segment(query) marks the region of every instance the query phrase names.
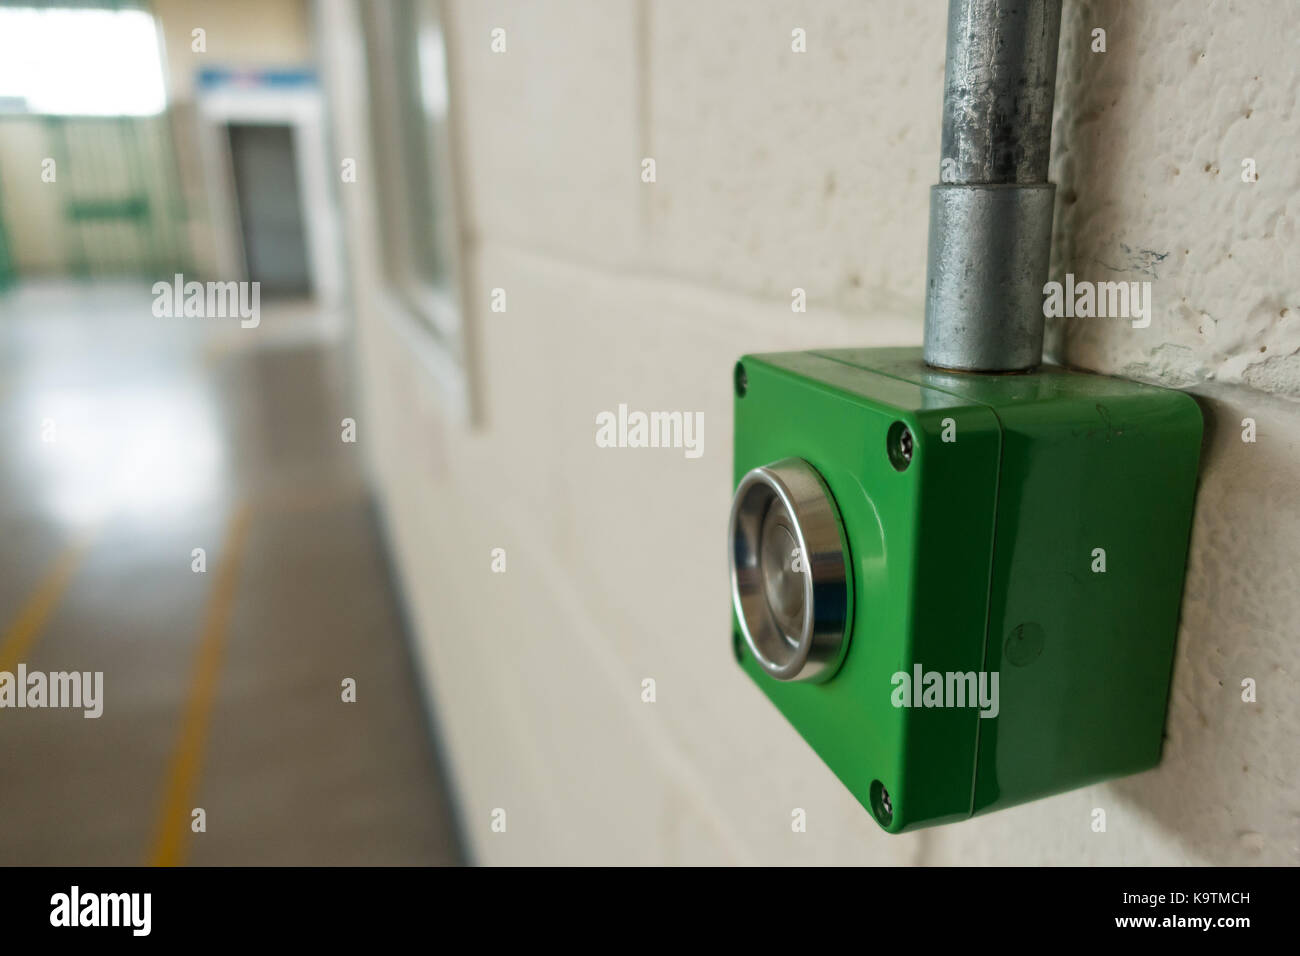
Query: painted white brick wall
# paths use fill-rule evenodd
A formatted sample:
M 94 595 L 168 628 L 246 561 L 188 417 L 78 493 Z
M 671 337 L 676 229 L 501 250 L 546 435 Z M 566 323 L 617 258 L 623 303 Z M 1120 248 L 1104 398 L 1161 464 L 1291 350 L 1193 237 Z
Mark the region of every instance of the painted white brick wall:
M 368 294 L 374 259 L 364 190 L 348 197 L 359 295 L 363 422 L 475 859 L 485 862 L 1300 863 L 1298 569 L 1300 562 L 1300 282 L 1296 268 L 1300 66 L 1293 57 L 1300 9 L 1291 3 L 1067 2 L 1052 171 L 1059 185 L 1055 272 L 1153 281 L 1155 320 L 1143 331 L 1109 319 L 1054 324 L 1051 352 L 1070 364 L 1189 388 L 1205 399 L 1207 443 L 1165 758 L 1158 770 L 947 827 L 886 838 L 730 659 L 724 537 L 730 487 L 730 372 L 742 351 L 920 342 L 928 186 L 936 180 L 946 5 L 824 0 L 464 0 L 449 4 L 466 162 L 470 272 L 481 302 L 493 286 L 508 289 L 508 313 L 476 312 L 485 418 L 474 430 L 444 418 L 424 373 Z M 593 446 L 594 415 L 619 404 L 705 412 L 704 455 L 604 453 Z M 489 573 L 490 548 L 507 548 L 508 573 Z M 1092 27 L 1108 29 L 1107 53 L 1088 52 Z M 489 52 L 491 28 L 507 29 L 509 53 Z M 808 290 L 808 314 L 790 313 L 790 289 Z M 1240 702 L 1242 677 L 1259 681 L 1259 703 Z M 658 703 L 640 703 L 641 678 L 657 679 Z M 1259 442 L 1241 443 L 1240 420 L 1257 419 Z M 808 53 L 789 52 L 793 28 L 807 29 Z M 640 183 L 643 156 L 656 158 L 658 182 Z M 807 810 L 808 833 L 791 833 L 791 808 Z M 1090 831 L 1092 808 L 1108 810 L 1108 833 Z M 1256 159 L 1259 182 L 1240 181 L 1242 158 Z M 508 810 L 507 833 L 489 831 L 495 807 Z M 339 140 L 365 136 L 342 118 Z

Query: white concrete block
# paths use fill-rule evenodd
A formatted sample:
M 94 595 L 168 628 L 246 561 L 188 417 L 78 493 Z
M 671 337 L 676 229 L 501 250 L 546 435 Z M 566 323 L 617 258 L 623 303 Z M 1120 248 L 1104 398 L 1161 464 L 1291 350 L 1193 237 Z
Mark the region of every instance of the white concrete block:
M 652 188 L 650 224 L 656 265 L 669 273 L 716 286 L 787 300 L 793 287 L 805 288 L 811 301 L 866 313 L 922 314 L 929 185 L 937 181 L 946 15 L 943 4 L 846 4 L 741 0 L 665 0 L 650 5 L 651 150 L 658 161 L 658 181 Z M 794 29 L 806 31 L 806 53 L 792 51 Z
M 550 0 L 543 4 L 528 2 L 454 2 L 448 19 L 456 69 L 454 97 L 461 108 L 463 179 L 471 192 L 470 230 L 496 239 L 608 265 L 625 265 L 637 259 L 642 216 L 638 190 L 641 130 L 639 117 L 637 4 L 631 0 Z M 504 30 L 505 52 L 493 53 L 492 38 L 494 29 Z

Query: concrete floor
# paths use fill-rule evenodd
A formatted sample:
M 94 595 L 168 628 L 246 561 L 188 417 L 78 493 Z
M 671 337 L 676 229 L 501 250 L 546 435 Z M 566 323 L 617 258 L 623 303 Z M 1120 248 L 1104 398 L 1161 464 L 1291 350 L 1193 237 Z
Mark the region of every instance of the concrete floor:
M 210 326 L 224 320 L 153 318 L 147 285 L 26 287 L 0 298 L 0 671 L 103 671 L 104 716 L 86 720 L 80 710 L 0 708 L 0 864 L 443 864 L 461 861 L 455 830 L 408 655 L 402 617 L 363 476 L 361 446 L 341 441 L 340 419 L 360 416 L 347 400 L 345 356 L 313 334 L 284 334 L 268 304 L 258 330 Z M 344 678 L 356 680 L 356 703 L 341 700 Z M 194 572 L 192 551 L 206 549 L 206 572 Z M 206 832 L 192 830 L 195 807 L 206 812 Z M 300 309 L 286 311 L 285 323 L 303 321 Z

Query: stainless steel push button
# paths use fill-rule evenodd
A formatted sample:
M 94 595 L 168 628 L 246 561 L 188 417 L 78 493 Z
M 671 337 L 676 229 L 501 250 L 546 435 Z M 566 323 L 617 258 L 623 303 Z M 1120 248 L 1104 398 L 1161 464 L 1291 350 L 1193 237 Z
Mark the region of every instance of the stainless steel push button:
M 829 677 L 842 659 L 848 640 L 848 566 L 839 512 L 822 478 L 805 460 L 791 458 L 751 470 L 741 481 L 735 494 L 730 523 L 730 564 L 733 601 L 745 641 L 768 674 L 780 680 L 808 680 Z

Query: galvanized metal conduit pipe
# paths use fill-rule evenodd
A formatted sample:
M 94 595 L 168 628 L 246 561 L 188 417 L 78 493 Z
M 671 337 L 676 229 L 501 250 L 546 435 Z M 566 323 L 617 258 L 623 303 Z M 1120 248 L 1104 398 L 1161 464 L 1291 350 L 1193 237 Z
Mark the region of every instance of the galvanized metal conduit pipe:
M 939 367 L 982 372 L 1010 372 L 1030 370 L 1041 362 L 1043 333 L 1042 288 L 1048 276 L 1055 187 L 1047 179 L 1062 0 L 950 0 L 943 116 L 940 183 L 931 190 L 924 352 L 926 363 Z

